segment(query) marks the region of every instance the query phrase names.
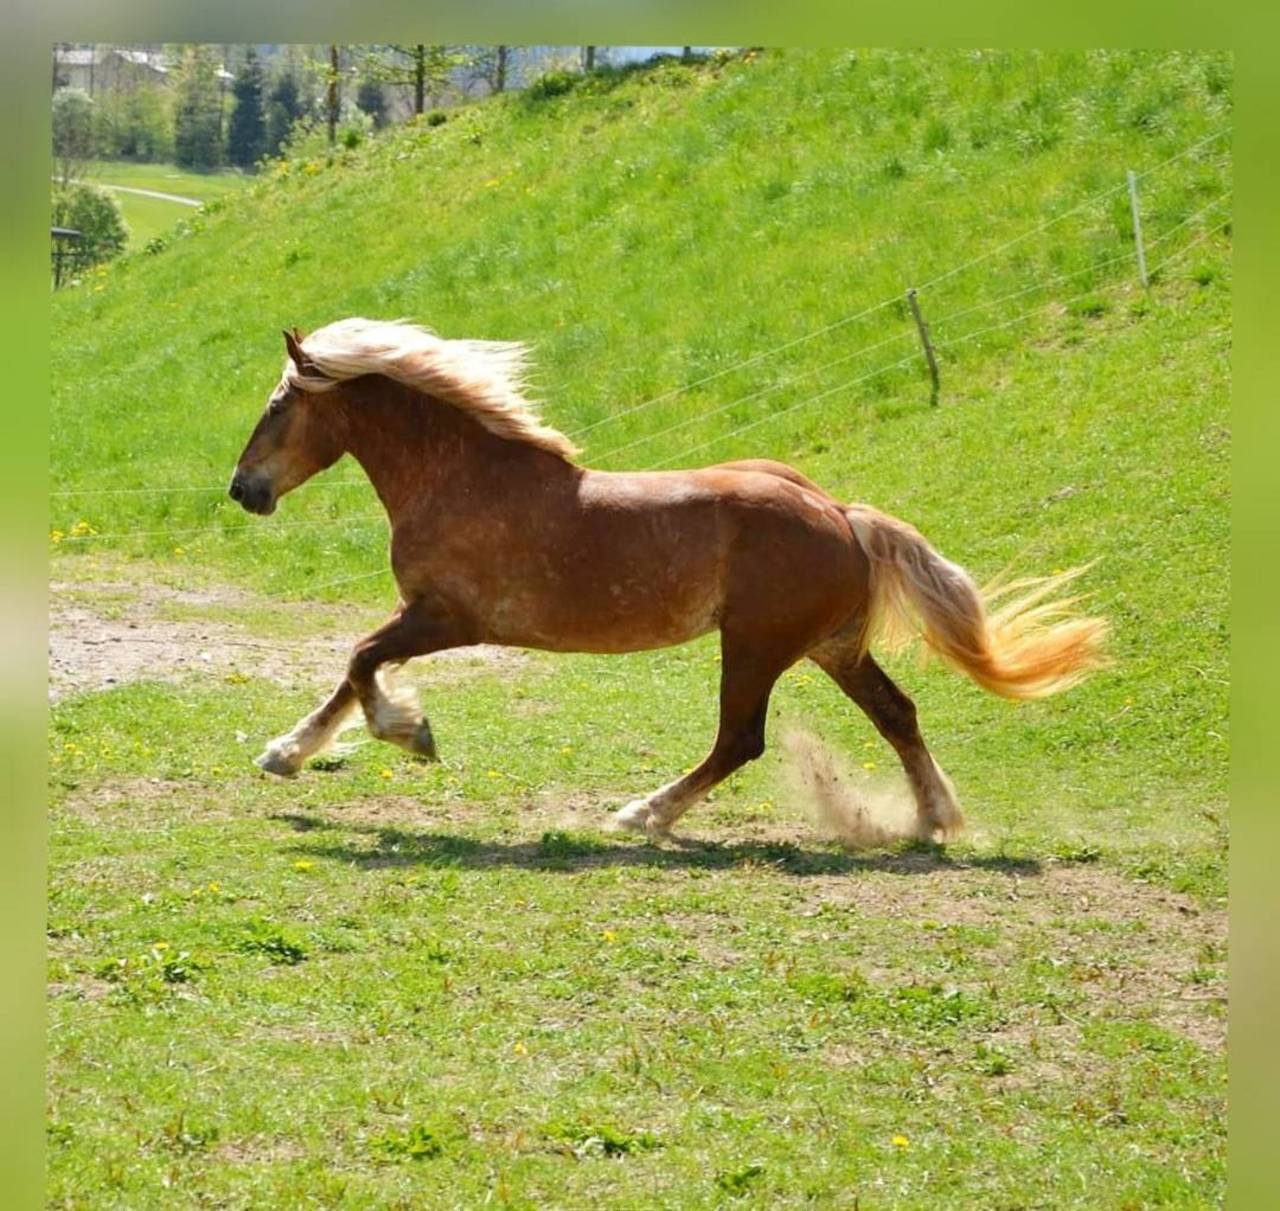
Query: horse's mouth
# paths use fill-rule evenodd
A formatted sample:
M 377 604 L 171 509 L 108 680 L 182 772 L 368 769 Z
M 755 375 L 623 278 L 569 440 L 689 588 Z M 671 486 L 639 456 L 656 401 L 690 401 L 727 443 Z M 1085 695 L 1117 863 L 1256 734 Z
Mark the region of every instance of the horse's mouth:
M 277 497 L 269 482 L 237 474 L 233 478 L 228 494 L 248 512 L 264 516 L 271 514 L 276 509 Z

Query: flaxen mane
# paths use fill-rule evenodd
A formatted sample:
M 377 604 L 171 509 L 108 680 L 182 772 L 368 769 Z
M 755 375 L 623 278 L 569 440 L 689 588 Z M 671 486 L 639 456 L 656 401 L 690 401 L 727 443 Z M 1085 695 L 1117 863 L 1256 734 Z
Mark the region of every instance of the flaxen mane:
M 570 458 L 578 450 L 562 433 L 542 423 L 535 405 L 523 395 L 523 378 L 528 352 L 522 343 L 441 339 L 422 327 L 405 321 L 378 321 L 355 317 L 335 322 L 308 335 L 301 341 L 301 349 L 320 374 L 303 374 L 290 360 L 285 363 L 285 380 L 292 386 L 312 393 L 328 390 L 336 383 L 366 374 L 382 374 L 468 412 L 489 431 Z

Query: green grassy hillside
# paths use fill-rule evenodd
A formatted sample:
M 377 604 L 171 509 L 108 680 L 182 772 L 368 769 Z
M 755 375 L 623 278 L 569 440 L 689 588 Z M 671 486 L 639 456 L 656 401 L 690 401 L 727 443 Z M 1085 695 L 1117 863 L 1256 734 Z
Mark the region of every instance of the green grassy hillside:
M 332 155 L 306 146 L 243 192 L 204 209 L 158 254 L 134 254 L 54 297 L 51 556 L 62 602 L 124 616 L 151 601 L 141 636 L 160 643 L 164 623 L 241 628 L 243 663 L 190 676 L 70 694 L 52 712 L 52 1198 L 73 1205 L 169 1205 L 179 1195 L 236 1205 L 517 1205 L 1216 1206 L 1222 1198 L 1229 496 L 1231 61 L 1206 53 L 788 52 L 593 77 L 559 95 L 509 95 Z M 423 768 L 375 743 L 289 784 L 262 780 L 247 758 L 315 704 L 316 689 L 272 672 L 390 604 L 384 521 L 347 461 L 257 519 L 224 498 L 233 463 L 282 365 L 281 327 L 312 327 L 351 313 L 413 317 L 445 335 L 531 341 L 547 419 L 581 438 L 590 465 L 640 468 L 766 455 L 787 459 L 835 492 L 900 514 L 982 579 L 1011 563 L 1039 572 L 1097 559 L 1086 585 L 1114 628 L 1114 667 L 1061 698 L 1014 707 L 938 667 L 892 662 L 969 814 L 970 833 L 946 853 L 853 858 L 811 840 L 787 797 L 775 747 L 689 816 L 690 831 L 725 843 L 656 849 L 594 831 L 608 809 L 699 759 L 714 728 L 715 641 L 629 657 L 535 656 L 506 668 L 419 662 L 444 764 Z M 772 717 L 809 723 L 877 778 L 894 755 L 815 669 L 784 677 Z M 943 391 L 936 409 L 902 292 L 914 284 L 939 346 Z M 1153 282 L 1137 285 L 1125 170 L 1138 172 Z
M 243 522 L 217 493 L 279 366 L 281 324 L 315 326 L 345 314 L 410 315 L 447 335 L 519 338 L 535 343 L 549 418 L 570 431 L 826 326 L 993 250 L 1027 231 L 1230 125 L 1228 76 L 1219 57 L 1118 54 L 1062 56 L 781 53 L 720 68 L 673 68 L 590 82 L 549 101 L 512 96 L 460 112 L 444 125 L 411 127 L 355 151 L 283 162 L 271 179 L 191 222 L 191 233 L 159 256 L 134 255 L 54 304 L 53 488 L 177 486 L 185 491 L 156 499 L 58 498 L 55 526 L 84 519 L 103 531 Z M 1095 288 L 1098 301 L 944 351 L 946 424 L 965 423 L 964 403 L 999 390 L 1011 413 L 1028 409 L 1004 384 L 1012 363 L 1058 336 L 1105 375 L 1136 368 L 1094 338 L 1128 322 L 1136 298 L 1129 261 L 1090 273 L 1088 267 L 1132 254 L 1127 203 L 1122 191 L 922 293 L 938 339 L 945 342 L 1029 308 Z M 883 311 L 592 433 L 587 458 L 911 328 L 904 307 Z M 922 402 L 922 364 L 833 395 L 789 421 L 700 453 L 706 459 L 752 451 L 805 451 L 813 435 L 859 437 L 887 413 L 912 412 Z M 1230 188 L 1228 139 L 1214 140 L 1143 180 L 1147 240 L 1156 240 Z M 607 461 L 641 467 L 913 351 L 906 339 Z M 1176 263 L 1144 309 L 1183 308 L 1191 271 L 1224 272 L 1221 240 Z M 364 497 L 314 491 L 291 503 L 293 516 L 358 513 Z M 359 548 L 331 531 L 323 540 L 288 539 L 302 564 Z M 230 538 L 201 539 L 202 558 L 234 558 L 275 541 L 262 526 L 246 548 Z M 944 316 L 1079 269 L 1080 276 L 946 324 Z M 845 489 L 857 439 L 820 470 Z M 1199 220 L 1174 233 L 1153 260 L 1202 228 Z M 163 554 L 173 545 L 159 540 L 126 547 Z M 1193 291 L 1197 311 L 1224 293 Z

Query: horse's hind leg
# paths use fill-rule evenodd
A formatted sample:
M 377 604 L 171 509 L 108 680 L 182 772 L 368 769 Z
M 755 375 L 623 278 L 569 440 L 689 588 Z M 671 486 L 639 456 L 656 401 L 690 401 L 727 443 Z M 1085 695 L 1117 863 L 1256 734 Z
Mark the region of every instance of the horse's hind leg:
M 348 716 L 357 708 L 356 694 L 348 679 L 344 679 L 322 705 L 302 720 L 289 732 L 270 741 L 263 753 L 255 759 L 257 765 L 268 772 L 282 776 L 292 776 L 298 772 L 307 759 L 324 750 L 335 736 Z
M 791 661 L 752 651 L 748 646 L 727 636 L 722 637 L 722 666 L 719 731 L 708 757 L 688 774 L 644 798 L 629 803 L 613 815 L 616 827 L 659 835 L 665 833 L 690 806 L 743 764 L 762 755 L 765 745 L 764 733 L 769 696 L 774 683 Z
M 929 753 L 917 725 L 915 704 L 883 671 L 869 653 L 859 654 L 852 643 L 826 644 L 810 653 L 811 657 L 869 717 L 880 733 L 895 749 L 907 774 L 916 802 L 919 833 L 925 839 L 945 839 L 960 833 L 964 820 L 950 783 Z

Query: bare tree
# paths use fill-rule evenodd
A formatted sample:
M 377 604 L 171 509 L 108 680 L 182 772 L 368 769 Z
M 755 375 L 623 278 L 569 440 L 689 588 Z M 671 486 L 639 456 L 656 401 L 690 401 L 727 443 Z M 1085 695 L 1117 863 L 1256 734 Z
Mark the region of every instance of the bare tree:
M 512 48 L 508 46 L 471 45 L 459 48 L 465 57 L 464 75 L 469 85 L 481 84 L 486 92 L 495 94 L 505 91 L 513 63 Z
M 336 141 L 336 130 L 339 114 L 339 51 L 336 44 L 329 44 L 329 68 L 327 80 L 326 97 L 327 131 L 329 145 L 333 146 Z
M 412 88 L 414 113 L 421 116 L 428 100 L 435 106 L 448 84 L 452 72 L 469 61 L 461 47 L 429 44 L 375 44 L 366 49 L 363 68 L 366 78 L 382 83 Z

